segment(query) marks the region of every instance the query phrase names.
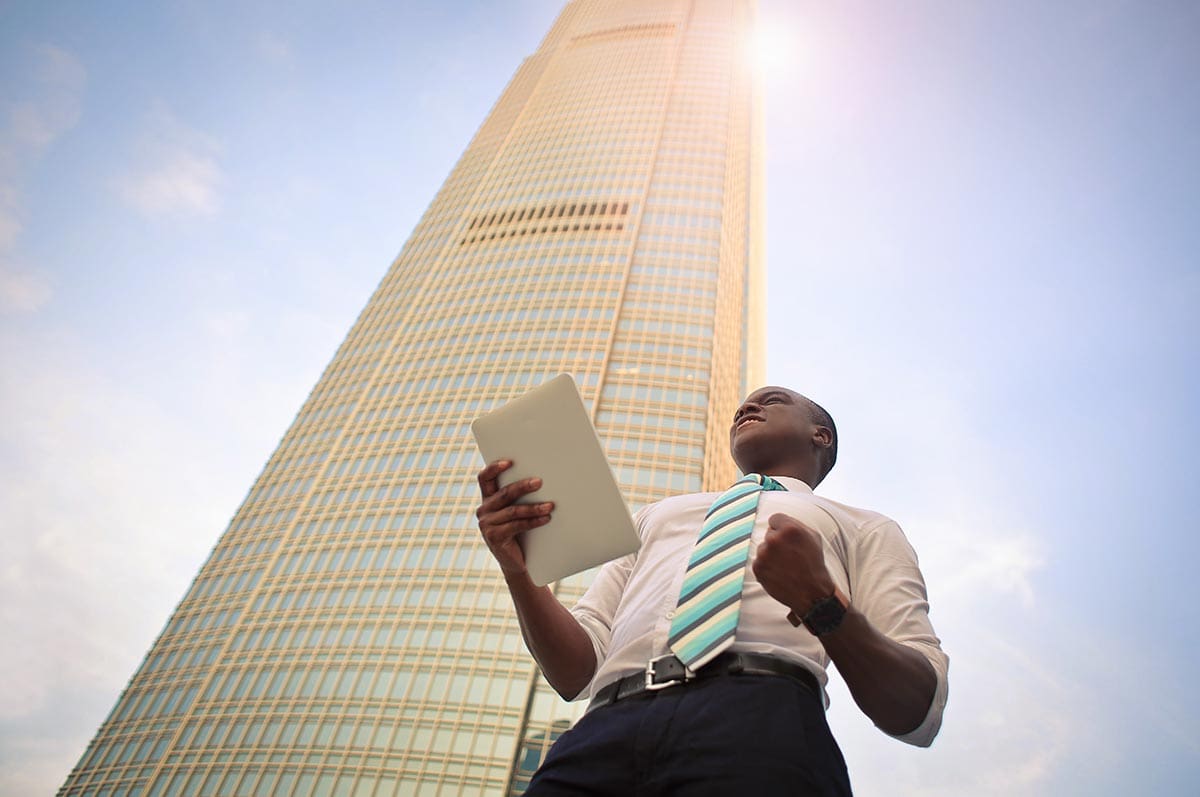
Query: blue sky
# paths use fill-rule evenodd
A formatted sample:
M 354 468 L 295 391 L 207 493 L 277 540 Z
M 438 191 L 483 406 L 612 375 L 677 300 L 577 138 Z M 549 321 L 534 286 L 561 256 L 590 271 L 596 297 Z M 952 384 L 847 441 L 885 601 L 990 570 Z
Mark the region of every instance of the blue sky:
M 951 657 L 951 697 L 941 738 L 927 752 L 904 747 L 875 732 L 838 687 L 830 715 L 860 795 L 1183 794 L 1200 788 L 1199 614 L 1190 589 L 1200 546 L 1195 518 L 1200 280 L 1200 5 L 1168 2 L 763 2 L 767 79 L 769 326 L 768 378 L 810 394 L 833 412 L 842 434 L 841 458 L 821 492 L 898 518 L 920 554 L 929 584 L 935 624 Z M 0 631 L 8 643 L 0 664 L 0 794 L 46 794 L 60 784 L 215 541 L 362 305 L 522 57 L 531 52 L 561 6 L 556 0 L 497 3 L 240 3 L 175 0 L 158 3 L 0 3 Z

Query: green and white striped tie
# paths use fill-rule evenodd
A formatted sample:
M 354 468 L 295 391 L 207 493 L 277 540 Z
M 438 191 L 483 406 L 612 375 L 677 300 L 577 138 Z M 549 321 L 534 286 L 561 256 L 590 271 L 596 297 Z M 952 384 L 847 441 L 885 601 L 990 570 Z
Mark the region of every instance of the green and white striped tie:
M 697 670 L 732 644 L 737 626 L 750 541 L 760 496 L 764 490 L 786 490 L 783 486 L 769 477 L 751 473 L 746 475 L 720 496 L 709 509 L 688 565 L 670 630 L 668 647 L 689 669 Z

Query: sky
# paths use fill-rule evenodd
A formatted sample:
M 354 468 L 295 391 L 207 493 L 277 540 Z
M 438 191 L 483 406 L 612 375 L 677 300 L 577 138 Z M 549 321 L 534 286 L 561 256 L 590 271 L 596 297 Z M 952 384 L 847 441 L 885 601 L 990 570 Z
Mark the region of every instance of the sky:
M 1200 383 L 1200 4 L 1162 0 L 760 2 L 767 124 L 768 380 L 807 393 L 832 411 L 840 430 L 839 464 L 819 492 L 897 518 L 922 559 L 936 628 L 950 657 L 950 699 L 940 737 L 928 751 L 907 747 L 877 732 L 836 682 L 829 716 L 859 795 L 1173 795 L 1200 792 L 1200 616 L 1192 587 L 1200 543 L 1194 514 Z M 185 0 L 110 2 L 0 0 L 0 639 L 0 795 L 47 795 L 63 781 L 182 595 L 353 321 L 521 59 L 533 51 L 561 7 L 559 0 L 442 3 Z

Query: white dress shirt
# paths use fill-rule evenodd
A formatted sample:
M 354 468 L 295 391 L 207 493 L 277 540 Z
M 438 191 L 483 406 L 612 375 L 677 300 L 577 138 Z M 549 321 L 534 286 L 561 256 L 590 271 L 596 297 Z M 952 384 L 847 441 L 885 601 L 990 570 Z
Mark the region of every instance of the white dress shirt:
M 937 691 L 921 726 L 897 738 L 914 745 L 928 746 L 938 732 L 946 699 L 948 660 L 929 621 L 926 590 L 915 554 L 898 525 L 884 515 L 843 505 L 813 494 L 811 487 L 795 478 L 774 476 L 788 491 L 764 491 L 761 496 L 751 540 L 751 557 L 766 531 L 768 517 L 781 511 L 822 534 L 826 564 L 834 581 L 877 630 L 893 640 L 921 652 L 929 661 L 937 675 Z M 588 695 L 623 676 L 645 670 L 648 660 L 669 653 L 667 643 L 672 617 L 689 558 L 706 513 L 720 493 L 700 493 L 673 497 L 642 508 L 634 518 L 643 545 L 638 552 L 604 564 L 588 591 L 571 610 L 591 638 L 598 664 Z M 793 627 L 786 618 L 789 609 L 767 594 L 747 566 L 739 620 L 732 650 L 768 654 L 808 667 L 825 689 L 829 659 L 821 643 L 805 627 Z

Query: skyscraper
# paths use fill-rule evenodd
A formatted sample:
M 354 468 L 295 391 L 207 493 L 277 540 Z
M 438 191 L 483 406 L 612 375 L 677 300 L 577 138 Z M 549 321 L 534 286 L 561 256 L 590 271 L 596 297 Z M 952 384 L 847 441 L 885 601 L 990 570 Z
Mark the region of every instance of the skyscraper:
M 520 66 L 361 314 L 137 672 L 59 792 L 64 795 L 354 795 L 519 793 L 548 745 L 582 710 L 559 701 L 540 679 L 523 647 L 504 585 L 474 526 L 475 470 L 481 465 L 468 432 L 471 419 L 563 370 L 574 374 L 627 497 L 635 507 L 679 491 L 724 488 L 735 471 L 727 451 L 727 423 L 741 395 L 762 376 L 760 101 L 746 50 L 754 18 L 753 0 L 575 0 L 567 5 L 536 52 Z M 556 586 L 566 602 L 583 589 L 585 573 Z

